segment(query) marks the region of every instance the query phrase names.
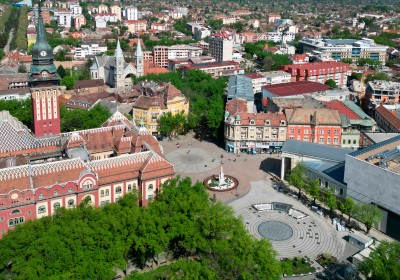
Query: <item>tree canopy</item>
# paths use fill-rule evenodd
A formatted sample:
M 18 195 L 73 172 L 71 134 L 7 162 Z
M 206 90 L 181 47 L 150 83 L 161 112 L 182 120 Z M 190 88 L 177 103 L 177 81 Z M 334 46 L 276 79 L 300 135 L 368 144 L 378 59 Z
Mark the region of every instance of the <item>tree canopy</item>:
M 148 80 L 170 82 L 178 89 L 189 99 L 191 115 L 189 116 L 188 123 L 188 128 L 195 128 L 199 130 L 205 128 L 210 136 L 216 137 L 221 126 L 224 114 L 224 92 L 227 82 L 226 78 L 223 77 L 214 79 L 210 75 L 198 70 L 187 71 L 183 77 L 180 72 L 172 72 L 158 75 L 152 74 L 141 77 L 134 81 Z
M 331 79 L 329 79 L 324 83 L 327 85 L 331 87 L 332 88 L 337 88 L 337 84 L 336 84 L 335 80 Z
M 360 266 L 360 269 L 367 278 L 373 280 L 383 280 L 400 279 L 400 243 L 396 241 L 391 243 L 386 241 L 382 241 L 376 248 L 376 249 L 371 252 L 370 256 L 363 261 Z
M 92 208 L 86 201 L 74 209 L 59 208 L 55 215 L 18 225 L 15 230 L 8 233 L 0 241 L 0 275 L 4 278 L 11 277 L 15 279 L 110 279 L 115 275 L 115 266 L 124 270 L 129 260 L 141 268 L 149 260 L 164 252 L 171 254 L 176 259 L 180 259 L 176 265 L 169 267 L 169 271 L 161 272 L 163 279 L 194 279 L 192 275 L 198 275 L 199 279 L 279 279 L 281 271 L 274 251 L 270 243 L 265 240 L 258 241 L 248 233 L 239 219 L 235 218 L 230 208 L 210 199 L 203 185 L 198 182 L 193 185 L 189 177 L 182 180 L 176 178 L 166 182 L 156 201 L 150 203 L 147 208 L 138 208 L 136 195 L 129 194 L 120 199 L 118 203 L 109 204 L 101 208 Z M 147 277 L 137 273 L 130 279 L 161 279 Z
M 365 225 L 367 229 L 367 233 L 369 233 L 370 229 L 375 225 L 377 225 L 381 218 L 382 214 L 377 205 L 366 203 L 358 202 L 360 203 L 358 203 L 354 205 L 355 217 L 357 219 Z

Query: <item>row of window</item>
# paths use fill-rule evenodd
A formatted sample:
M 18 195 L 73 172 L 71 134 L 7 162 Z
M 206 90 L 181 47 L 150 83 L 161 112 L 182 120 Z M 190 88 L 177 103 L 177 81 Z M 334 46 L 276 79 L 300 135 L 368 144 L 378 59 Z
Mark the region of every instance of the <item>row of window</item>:
M 8 224 L 9 228 L 10 227 L 20 224 L 24 223 L 25 220 L 24 217 L 15 217 L 17 218 L 9 219 Z
M 302 139 L 300 136 L 297 136 L 297 140 L 308 142 L 310 141 L 310 138 L 308 136 L 304 136 Z M 325 138 L 323 137 L 319 137 L 318 142 L 322 144 L 325 143 Z M 334 139 L 333 137 L 333 143 L 335 144 L 339 144 L 339 139 L 335 137 Z M 326 144 L 331 144 L 331 139 L 332 138 L 328 137 L 326 139 Z M 290 137 L 289 135 L 289 139 L 295 139 L 295 138 L 292 134 Z
M 302 133 L 306 134 L 309 134 L 309 129 L 305 129 L 303 130 L 304 132 Z M 325 134 L 325 130 L 321 129 L 319 130 L 319 134 Z M 295 129 L 291 128 L 290 131 L 291 134 L 294 134 L 295 133 Z M 334 132 L 334 134 L 339 134 L 339 130 L 337 129 L 335 129 Z M 297 129 L 297 133 L 299 134 L 301 133 L 301 129 L 299 129 L 301 128 Z M 331 129 L 328 129 L 327 132 L 327 134 L 331 134 Z
M 42 206 L 44 205 L 38 207 L 38 214 L 46 213 L 46 206 Z M 75 201 L 72 199 L 70 199 L 69 201 L 68 199 L 67 206 L 70 208 L 74 206 L 75 205 Z M 53 204 L 53 211 L 54 211 L 62 206 L 61 205 L 59 202 L 57 202 Z

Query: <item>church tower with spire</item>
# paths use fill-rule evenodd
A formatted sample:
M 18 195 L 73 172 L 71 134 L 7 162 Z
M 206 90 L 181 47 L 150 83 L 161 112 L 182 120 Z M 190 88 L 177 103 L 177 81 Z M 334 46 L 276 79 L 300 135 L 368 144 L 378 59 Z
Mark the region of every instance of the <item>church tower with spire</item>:
M 117 48 L 116 48 L 114 57 L 115 61 L 114 81 L 114 87 L 119 88 L 124 88 L 125 86 L 125 78 L 123 75 L 124 70 L 125 66 L 125 62 L 122 50 L 120 46 L 120 42 L 118 38 L 117 44 Z
M 135 54 L 136 64 L 137 76 L 139 77 L 144 75 L 144 65 L 143 54 L 141 46 L 141 41 L 139 37 Z
M 39 13 L 37 29 L 37 39 L 35 44 L 32 49 L 32 61 L 31 68 L 28 79 L 31 90 L 32 104 L 33 112 L 34 132 L 36 137 L 55 135 L 60 134 L 60 111 L 58 98 L 61 93 L 60 81 L 60 77 L 57 72 L 54 63 L 54 56 L 52 47 L 48 43 L 42 17 L 41 5 L 41 1 L 39 1 Z

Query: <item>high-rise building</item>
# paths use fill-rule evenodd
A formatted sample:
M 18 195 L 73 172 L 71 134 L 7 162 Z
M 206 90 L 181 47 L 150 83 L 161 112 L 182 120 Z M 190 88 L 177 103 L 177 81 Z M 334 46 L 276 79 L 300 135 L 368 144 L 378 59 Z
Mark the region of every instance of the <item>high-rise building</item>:
M 33 112 L 34 132 L 36 137 L 60 134 L 60 112 L 58 98 L 61 93 L 60 81 L 60 77 L 53 62 L 54 58 L 53 51 L 46 38 L 46 34 L 41 13 L 41 8 L 39 5 L 39 14 L 37 32 L 37 39 L 35 44 L 32 49 L 32 58 L 31 71 L 28 78 L 31 89 Z
M 138 12 L 137 7 L 131 6 L 127 6 L 129 7 L 125 7 L 124 11 L 124 15 L 126 20 L 138 20 Z
M 217 34 L 212 34 L 209 38 L 209 55 L 215 58 L 218 62 L 225 61 L 231 61 L 232 59 L 233 47 L 233 36 L 226 33 L 226 32 L 222 32 Z

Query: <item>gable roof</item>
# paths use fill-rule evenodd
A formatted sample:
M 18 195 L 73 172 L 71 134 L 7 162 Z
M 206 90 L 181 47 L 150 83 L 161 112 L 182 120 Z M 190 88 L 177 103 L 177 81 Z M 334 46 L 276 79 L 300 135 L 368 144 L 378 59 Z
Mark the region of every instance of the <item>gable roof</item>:
M 396 130 L 400 131 L 400 119 L 389 111 L 385 106 L 381 105 L 377 107 L 376 108 L 376 112 L 382 116 L 385 120 L 389 122 L 391 126 L 393 126 Z

